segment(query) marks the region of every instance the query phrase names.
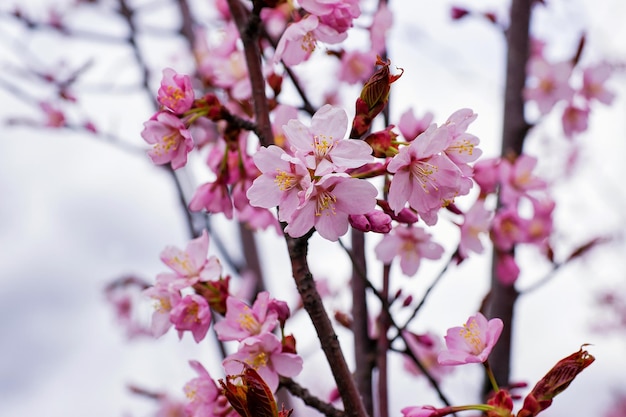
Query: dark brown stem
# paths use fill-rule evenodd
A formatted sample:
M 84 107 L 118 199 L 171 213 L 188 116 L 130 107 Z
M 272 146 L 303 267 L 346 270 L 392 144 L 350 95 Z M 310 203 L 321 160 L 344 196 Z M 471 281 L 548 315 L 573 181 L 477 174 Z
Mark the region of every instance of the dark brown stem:
M 355 348 L 354 352 L 355 358 L 355 380 L 363 401 L 365 408 L 370 416 L 374 415 L 373 410 L 372 385 L 372 372 L 374 365 L 376 354 L 375 347 L 369 335 L 369 316 L 366 297 L 367 293 L 367 288 L 366 281 L 360 277 L 366 274 L 365 243 L 364 233 L 353 228 L 351 233 L 352 243 L 352 247 L 351 251 L 353 264 L 353 269 L 351 281 L 353 305 L 352 310 L 353 321 L 352 322 L 352 329 L 354 337 Z
M 303 306 L 309 315 L 314 326 L 323 351 L 326 357 L 344 405 L 346 415 L 354 417 L 366 417 L 367 413 L 354 380 L 345 359 L 335 331 L 318 292 L 307 262 L 308 240 L 310 235 L 299 238 L 292 238 L 285 234 L 292 267 L 292 271 L 297 288 L 302 300 Z
M 302 399 L 305 404 L 317 410 L 328 417 L 345 417 L 344 412 L 335 408 L 334 406 L 321 400 L 317 397 L 311 394 L 308 390 L 289 378 L 280 376 L 280 386 L 286 389 L 294 396 Z
M 391 323 L 390 316 L 389 293 L 390 271 L 391 269 L 388 263 L 383 266 L 383 285 L 381 293 L 381 311 L 378 320 L 378 326 L 379 332 L 377 344 L 376 366 L 378 371 L 378 398 L 378 417 L 389 417 L 388 377 L 387 354 L 390 344 L 388 337 L 388 330 Z
M 244 50 L 249 76 L 251 82 L 252 96 L 254 107 L 256 123 L 258 127 L 257 133 L 260 143 L 264 146 L 268 146 L 274 143 L 265 90 L 266 85 L 262 70 L 262 59 L 259 45 L 260 19 L 257 14 L 249 14 L 243 5 L 239 0 L 227 0 L 231 14 L 238 28 L 243 44 Z
M 526 64 L 529 53 L 529 25 L 533 0 L 512 0 L 510 15 L 510 25 L 507 32 L 507 43 L 508 47 L 504 107 L 502 146 L 501 152 L 502 156 L 521 154 L 528 127 L 524 114 L 524 100 L 522 94 L 526 79 Z M 497 383 L 501 386 L 507 386 L 510 378 L 511 345 L 513 330 L 513 321 L 515 304 L 519 293 L 512 284 L 502 284 L 496 275 L 495 267 L 497 254 L 494 250 L 492 261 L 492 269 L 491 290 L 486 306 L 486 314 L 488 318 L 498 317 L 504 322 L 504 329 L 501 336 L 490 356 L 489 362 L 493 370 Z

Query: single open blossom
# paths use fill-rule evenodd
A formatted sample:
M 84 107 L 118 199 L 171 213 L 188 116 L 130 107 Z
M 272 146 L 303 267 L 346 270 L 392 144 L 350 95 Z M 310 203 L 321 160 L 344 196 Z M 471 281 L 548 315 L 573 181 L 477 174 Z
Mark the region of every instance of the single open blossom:
M 454 327 L 449 329 L 445 338 L 447 349 L 443 351 L 439 354 L 438 361 L 441 365 L 457 365 L 471 363 L 481 363 L 486 361 L 493 348 L 501 334 L 503 328 L 503 324 L 502 320 L 495 318 L 488 321 L 480 312 L 475 315 L 470 317 L 462 327 Z
M 443 247 L 431 240 L 431 235 L 419 227 L 415 227 L 403 225 L 398 225 L 388 234 L 384 236 L 380 243 L 376 246 L 375 251 L 377 258 L 385 263 L 391 263 L 396 256 L 400 256 L 400 266 L 404 274 L 410 276 L 414 275 L 417 271 L 420 265 L 422 259 L 439 259 L 442 255 L 444 251 Z
M 317 16 L 309 15 L 299 21 L 288 25 L 279 41 L 274 54 L 273 61 L 275 64 L 281 61 L 286 65 L 291 66 L 296 65 L 308 59 L 316 47 L 317 39 L 313 32 L 319 25 L 319 20 Z
M 515 205 L 519 201 L 520 197 L 528 196 L 530 191 L 544 190 L 548 187 L 545 181 L 533 173 L 537 163 L 537 158 L 524 154 L 518 156 L 513 164 L 506 159 L 501 160 L 499 165 L 500 169 L 500 178 L 501 182 L 500 197 L 503 204 L 508 205 Z
M 197 343 L 203 340 L 207 333 L 212 319 L 210 308 L 206 299 L 196 294 L 187 294 L 172 309 L 170 313 L 170 319 L 179 334 L 180 339 L 184 331 L 191 331 L 194 339 Z
M 342 55 L 339 70 L 339 80 L 347 82 L 349 84 L 354 84 L 365 81 L 372 75 L 374 66 L 373 65 L 376 61 L 375 53 L 371 52 L 351 51 L 345 51 Z
M 469 125 L 477 118 L 477 114 L 470 109 L 465 108 L 458 110 L 451 115 L 445 123 L 451 137 L 447 146 L 444 151 L 447 156 L 460 168 L 464 175 L 468 176 L 472 176 L 472 168 L 467 164 L 476 161 L 482 154 L 482 150 L 478 148 L 479 139 L 475 136 L 466 132 Z
M 180 292 L 171 288 L 169 284 L 177 277 L 174 274 L 166 273 L 157 275 L 157 281 L 155 285 L 144 290 L 145 295 L 153 299 L 154 303 L 154 309 L 151 320 L 151 332 L 154 337 L 159 337 L 163 335 L 168 331 L 172 324 L 170 317 L 171 312 L 174 306 L 178 305 L 181 299 Z
M 203 209 L 210 213 L 223 213 L 227 219 L 232 219 L 233 215 L 233 206 L 227 186 L 223 181 L 216 181 L 214 182 L 206 183 L 199 186 L 196 190 L 189 204 L 189 209 L 192 211 L 200 211 Z
M 291 217 L 284 231 L 293 237 L 299 237 L 305 235 L 313 226 L 321 236 L 328 240 L 335 241 L 347 232 L 349 221 L 348 216 L 368 213 L 373 210 L 376 204 L 377 189 L 368 181 L 350 177 L 347 174 L 328 174 L 311 184 L 303 196 L 303 201 Z
M 390 162 L 388 166 L 388 171 L 394 174 L 389 190 L 389 206 L 397 213 L 402 210 L 407 202 L 422 218 L 429 226 L 437 223 L 437 213 L 439 209 L 453 201 L 456 196 L 466 194 L 469 190 L 464 182 L 462 173 L 458 166 L 447 157 L 443 152 L 450 140 L 450 133 L 445 125 L 438 128 L 433 124 L 407 146 L 401 148 L 399 152 Z
M 606 63 L 602 63 L 584 69 L 583 74 L 583 86 L 581 90 L 582 95 L 588 100 L 595 99 L 604 104 L 608 105 L 612 103 L 615 97 L 614 93 L 606 89 L 605 84 L 612 72 L 610 65 Z
M 199 237 L 190 241 L 184 250 L 171 246 L 169 246 L 161 252 L 160 259 L 174 271 L 175 271 L 178 277 L 173 284 L 174 288 L 179 289 L 190 286 L 199 281 L 208 281 L 217 279 L 221 276 L 222 268 L 220 262 L 215 256 L 207 257 L 208 253 L 209 239 L 206 230 L 203 230 L 202 235 Z
M 255 336 L 272 331 L 278 323 L 278 315 L 277 311 L 268 309 L 270 302 L 270 297 L 268 292 L 260 292 L 251 308 L 237 297 L 229 296 L 226 301 L 227 307 L 225 318 L 214 325 L 215 331 L 217 332 L 219 340 L 225 341 L 234 340 L 240 341 L 248 337 Z
M 516 206 L 506 206 L 496 212 L 493 220 L 491 232 L 491 238 L 496 248 L 503 251 L 507 251 L 512 249 L 515 244 L 527 242 L 528 219 L 522 218 L 519 214 Z
M 461 236 L 459 244 L 459 254 L 462 258 L 466 258 L 470 252 L 478 253 L 482 253 L 484 248 L 479 235 L 488 233 L 491 223 L 491 212 L 485 208 L 483 200 L 478 200 L 464 215 L 464 223 L 460 226 Z
M 352 25 L 352 21 L 356 18 L 360 16 L 360 9 L 358 0 L 300 0 L 299 2 L 302 8 L 319 18 L 321 23 L 333 29 L 338 33 L 345 33 Z
M 561 117 L 563 130 L 566 137 L 571 138 L 576 134 L 586 131 L 588 127 L 588 121 L 590 109 L 585 107 L 582 108 L 571 103 L 563 110 L 562 119 Z
M 157 101 L 163 106 L 177 114 L 182 114 L 191 108 L 194 100 L 194 92 L 191 85 L 191 78 L 187 75 L 179 74 L 174 70 L 166 67 L 163 71 L 163 76 L 160 87 L 157 94 Z
M 236 375 L 241 373 L 241 361 L 255 369 L 273 392 L 277 389 L 280 375 L 288 377 L 293 377 L 297 375 L 301 372 L 303 362 L 301 357 L 293 353 L 286 353 L 282 352 L 282 345 L 280 340 L 272 333 L 264 333 L 260 335 L 244 339 L 239 346 L 238 351 L 224 359 L 223 364 L 226 374 Z
M 321 176 L 334 172 L 343 172 L 348 169 L 359 167 L 374 160 L 371 155 L 372 151 L 371 147 L 363 141 L 352 139 L 344 139 L 347 130 L 348 120 L 346 112 L 341 108 L 328 105 L 324 105 L 313 115 L 310 128 L 298 120 L 290 120 L 283 129 L 288 140 L 294 151 L 295 155 L 303 160 L 307 168 L 314 170 L 314 175 Z
M 144 128 L 141 134 L 142 138 L 148 143 L 154 146 L 148 153 L 154 163 L 159 165 L 170 163 L 173 169 L 177 169 L 183 167 L 187 162 L 187 155 L 193 148 L 194 144 L 190 133 L 183 122 L 176 116 L 168 112 L 157 112 L 151 119 L 144 123 Z
M 561 62 L 556 64 L 550 63 L 541 57 L 535 57 L 530 59 L 528 66 L 529 84 L 524 91 L 524 99 L 536 102 L 541 115 L 547 114 L 557 102 L 563 100 L 570 101 L 575 92 L 569 84 L 569 80 L 572 70 L 572 63 L 568 61 Z
M 390 11 L 385 2 L 378 2 L 378 8 L 373 17 L 371 26 L 369 28 L 370 41 L 371 47 L 370 49 L 377 54 L 381 54 L 386 48 L 387 31 L 392 27 L 393 21 L 393 13 Z
M 189 417 L 202 417 L 206 416 L 221 417 L 236 417 L 237 415 L 231 407 L 226 398 L 208 372 L 199 362 L 191 360 L 189 364 L 199 376 L 187 382 L 183 389 L 189 401 L 185 408 Z

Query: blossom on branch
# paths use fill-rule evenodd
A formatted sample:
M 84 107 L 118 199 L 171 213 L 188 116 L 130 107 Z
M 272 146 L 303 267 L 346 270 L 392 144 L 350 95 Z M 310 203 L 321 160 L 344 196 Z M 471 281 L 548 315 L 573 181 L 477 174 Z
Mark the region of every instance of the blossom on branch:
M 414 275 L 417 271 L 420 265 L 422 259 L 431 259 L 435 260 L 440 258 L 444 252 L 444 248 L 431 240 L 431 235 L 421 228 L 417 227 L 402 225 L 398 225 L 388 234 L 384 236 L 380 243 L 376 246 L 375 251 L 377 258 L 383 262 L 389 264 L 396 256 L 400 256 L 400 266 L 403 273 L 408 276 Z
M 191 135 L 184 123 L 176 116 L 168 112 L 157 112 L 152 118 L 144 123 L 144 128 L 141 134 L 142 138 L 148 143 L 154 146 L 148 153 L 153 162 L 159 165 L 171 163 L 172 169 L 177 169 L 186 165 L 187 161 L 187 154 L 193 149 L 194 145 Z
M 194 92 L 191 86 L 191 78 L 187 75 L 179 74 L 171 68 L 165 68 L 163 71 L 163 76 L 160 87 L 157 94 L 157 101 L 163 106 L 178 115 L 183 114 L 191 108 L 194 100 Z
M 447 334 L 445 338 L 447 349 L 441 352 L 438 357 L 438 362 L 442 365 L 457 365 L 471 363 L 481 363 L 486 361 L 493 348 L 501 334 L 503 328 L 503 324 L 502 320 L 495 318 L 488 321 L 480 312 L 475 315 L 470 317 L 462 327 L 455 327 L 448 329 Z
M 227 307 L 225 319 L 215 324 L 214 328 L 218 335 L 219 340 L 227 341 L 232 340 L 240 341 L 246 338 L 270 332 L 275 328 L 278 323 L 278 315 L 277 311 L 268 309 L 270 302 L 270 297 L 268 292 L 260 292 L 252 307 L 250 307 L 242 301 L 235 297 L 229 296 L 226 301 Z

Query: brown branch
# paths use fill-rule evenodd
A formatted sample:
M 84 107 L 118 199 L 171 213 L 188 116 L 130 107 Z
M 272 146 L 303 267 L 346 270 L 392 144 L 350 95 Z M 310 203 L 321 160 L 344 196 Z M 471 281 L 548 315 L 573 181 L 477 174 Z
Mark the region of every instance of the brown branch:
M 315 409 L 328 417 L 345 417 L 344 412 L 335 408 L 332 404 L 327 403 L 321 400 L 317 397 L 313 395 L 306 389 L 290 378 L 280 376 L 280 386 L 286 389 L 294 396 L 299 398 L 307 405 Z
M 524 100 L 522 94 L 526 79 L 526 65 L 529 54 L 529 25 L 533 0 L 513 0 L 510 11 L 510 25 L 507 32 L 507 43 L 508 47 L 504 107 L 502 146 L 501 152 L 502 156 L 521 154 L 528 127 L 524 114 Z M 485 312 L 488 318 L 498 317 L 504 322 L 504 328 L 498 343 L 494 348 L 490 356 L 489 361 L 497 382 L 501 386 L 509 386 L 514 309 L 518 294 L 514 284 L 502 284 L 497 276 L 495 267 L 498 254 L 494 250 L 492 258 L 491 289 L 487 302 Z
M 310 317 L 315 329 L 323 351 L 326 357 L 344 405 L 346 415 L 354 417 L 366 417 L 367 413 L 355 383 L 345 359 L 340 345 L 329 317 L 324 307 L 320 296 L 316 288 L 315 282 L 309 269 L 307 261 L 308 241 L 310 234 L 300 238 L 295 238 L 285 235 L 291 262 L 294 279 L 304 307 Z
M 388 336 L 388 332 L 391 322 L 389 295 L 390 274 L 391 268 L 390 264 L 383 264 L 383 287 L 381 291 L 382 298 L 381 301 L 381 311 L 378 320 L 378 329 L 379 333 L 377 342 L 376 357 L 376 366 L 378 370 L 378 394 L 377 398 L 378 414 L 379 417 L 389 417 L 388 373 L 388 368 L 387 353 L 390 346 L 390 342 Z

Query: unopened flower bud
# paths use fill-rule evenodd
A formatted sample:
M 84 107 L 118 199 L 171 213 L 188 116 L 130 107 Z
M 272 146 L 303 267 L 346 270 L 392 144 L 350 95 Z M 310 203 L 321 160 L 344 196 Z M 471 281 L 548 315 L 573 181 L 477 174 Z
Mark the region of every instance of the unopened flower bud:
M 268 305 L 268 311 L 276 311 L 281 327 L 284 327 L 286 321 L 290 316 L 290 310 L 286 302 L 282 301 L 283 300 L 271 299 Z
M 391 230 L 391 217 L 382 211 L 374 210 L 374 211 L 361 215 L 349 215 L 349 223 L 356 229 L 364 232 L 387 233 Z
M 369 135 L 364 139 L 372 148 L 374 152 L 373 155 L 378 158 L 393 157 L 398 153 L 398 145 L 394 143 L 398 135 L 390 129 L 395 127 L 394 125 L 390 125 L 385 130 L 373 133 Z

